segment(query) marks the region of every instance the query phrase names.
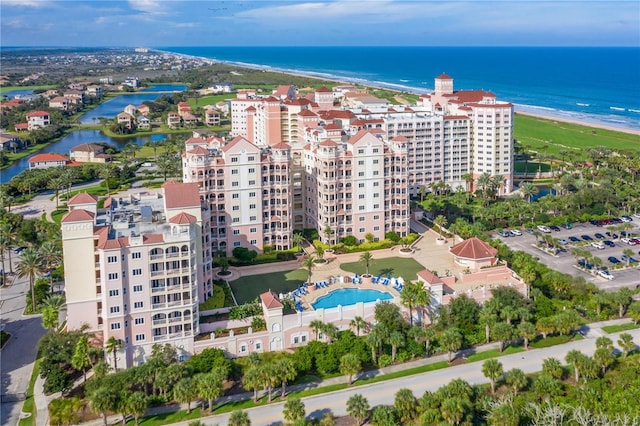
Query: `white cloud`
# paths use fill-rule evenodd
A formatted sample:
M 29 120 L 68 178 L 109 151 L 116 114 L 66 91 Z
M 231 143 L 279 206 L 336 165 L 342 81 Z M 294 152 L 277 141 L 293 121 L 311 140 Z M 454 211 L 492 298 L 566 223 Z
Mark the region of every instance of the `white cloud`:
M 2 6 L 7 6 L 28 7 L 32 7 L 36 8 L 48 6 L 50 2 L 43 0 L 2 0 Z
M 165 13 L 165 5 L 162 1 L 152 0 L 128 0 L 129 5 L 132 9 L 140 11 L 145 13 L 157 15 Z

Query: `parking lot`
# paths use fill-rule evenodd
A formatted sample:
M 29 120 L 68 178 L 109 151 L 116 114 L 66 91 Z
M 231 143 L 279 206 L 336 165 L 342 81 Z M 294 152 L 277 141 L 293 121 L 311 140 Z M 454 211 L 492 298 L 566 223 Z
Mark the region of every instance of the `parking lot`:
M 563 245 L 564 249 L 555 256 L 536 247 L 536 237 L 530 232 L 522 230 L 522 236 L 503 237 L 495 234 L 493 238 L 499 238 L 513 250 L 522 250 L 538 258 L 541 262 L 554 269 L 575 276 L 582 276 L 589 282 L 593 283 L 603 290 L 614 291 L 622 287 L 634 287 L 640 284 L 640 263 L 631 263 L 629 268 L 619 269 L 611 269 L 615 265 L 608 260 L 612 255 L 622 262 L 619 265 L 626 266 L 622 259 L 623 251 L 628 248 L 633 251 L 632 259 L 640 260 L 640 245 L 629 245 L 622 242 L 620 238 L 614 240 L 607 236 L 605 232 L 610 232 L 606 226 L 598 226 L 587 223 L 576 223 L 571 230 L 561 227 L 559 231 L 553 230 L 549 233 L 542 233 L 542 235 L 550 235 L 554 238 L 566 240 L 567 244 Z M 599 276 L 595 276 L 576 267 L 578 261 L 570 253 L 575 247 L 589 251 L 592 255 L 602 259 L 602 268 L 609 268 L 614 279 L 608 280 Z M 595 237 L 595 233 L 600 233 L 615 244 L 611 247 L 607 246 L 603 249 L 594 248 L 590 243 L 602 240 Z M 640 234 L 640 219 L 634 218 L 631 224 L 635 227 L 628 232 L 635 234 L 636 239 Z M 592 240 L 586 242 L 582 235 L 588 235 Z M 571 241 L 571 237 L 577 238 L 579 242 Z

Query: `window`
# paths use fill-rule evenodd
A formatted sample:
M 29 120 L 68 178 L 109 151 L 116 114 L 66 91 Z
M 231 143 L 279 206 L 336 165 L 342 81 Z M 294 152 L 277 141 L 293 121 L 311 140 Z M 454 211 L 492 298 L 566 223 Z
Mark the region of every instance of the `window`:
M 359 149 L 358 152 L 358 154 L 364 154 L 364 149 Z
M 239 194 L 235 193 L 233 194 L 232 195 L 232 199 L 237 199 L 239 198 Z
M 231 160 L 232 163 L 237 163 L 238 161 L 238 157 L 232 157 Z
M 240 172 L 239 171 L 238 169 L 232 169 L 232 175 L 236 175 Z
M 379 231 L 380 229 L 380 227 L 379 226 L 375 226 L 373 229 L 375 230 L 373 231 Z
M 250 216 L 250 221 L 255 221 L 257 220 L 257 216 Z
M 256 192 L 250 192 L 249 195 L 249 197 L 256 197 Z
M 144 318 L 140 317 L 142 318 L 135 318 L 134 323 L 135 321 L 135 325 L 140 325 L 144 324 Z
M 233 235 L 238 235 L 240 234 L 240 230 L 236 229 L 233 230 Z
M 379 182 L 374 182 L 373 185 L 374 187 L 378 187 L 379 186 Z
M 296 336 L 294 337 L 293 338 L 293 343 L 295 344 L 299 344 L 299 338 L 300 337 Z
M 364 211 L 365 210 L 365 206 L 359 206 L 359 211 Z
M 373 162 L 373 164 L 379 164 L 379 160 L 378 159 L 374 159 Z
M 365 186 L 365 184 L 363 183 L 359 183 L 358 186 L 360 188 L 364 188 Z
M 119 313 L 120 311 L 120 307 L 118 306 L 113 306 L 111 307 L 110 308 L 110 313 Z
M 379 149 L 377 148 L 373 148 L 373 153 L 378 153 L 379 151 Z
M 138 334 L 136 335 L 135 336 L 135 340 L 138 341 L 144 341 L 145 339 L 145 334 Z
M 252 174 L 255 173 L 255 168 L 250 168 L 249 167 L 248 172 Z
M 364 199 L 365 198 L 365 194 L 359 194 L 359 199 Z
M 375 170 L 374 172 L 373 170 L 373 175 L 375 176 L 379 175 L 379 171 Z
M 233 246 L 236 247 L 240 247 L 241 245 L 241 243 L 236 241 L 236 242 L 233 243 Z
M 248 156 L 248 161 L 254 161 L 255 159 L 255 157 L 253 156 Z
M 358 176 L 360 177 L 364 177 L 364 172 L 358 172 Z
M 239 186 L 239 182 L 235 181 L 233 182 L 232 183 L 232 187 L 237 187 Z
M 239 210 L 239 206 L 235 205 L 237 206 L 233 206 L 232 209 L 233 211 L 237 211 Z
M 365 217 L 359 217 L 359 221 L 362 221 L 360 222 L 365 221 Z
M 257 228 L 250 228 L 250 233 L 255 233 L 257 232 Z
M 255 349 L 257 350 L 261 350 L 262 348 L 262 343 L 258 341 L 258 342 L 255 343 Z
M 240 219 L 236 217 L 237 218 L 234 218 L 232 219 L 232 223 L 239 223 Z
M 111 330 L 117 330 L 121 329 L 121 323 L 119 322 L 115 322 L 117 323 L 112 323 L 110 326 Z
M 358 165 L 362 165 L 360 166 L 364 165 L 364 160 L 359 160 L 358 163 Z
M 374 204 L 373 207 L 375 209 L 377 209 L 381 206 L 378 204 Z
M 110 297 L 114 297 L 119 295 L 119 290 L 117 289 L 113 289 L 115 290 L 109 290 L 109 295 Z
M 256 209 L 256 204 L 250 204 L 249 207 L 251 209 Z
M 256 183 L 256 181 L 254 180 L 249 180 L 249 185 L 255 185 Z
M 109 281 L 110 280 L 117 280 L 118 278 L 118 273 L 109 273 L 107 277 Z
M 133 292 L 142 292 L 143 290 L 143 286 L 141 285 L 134 285 L 133 288 Z
M 117 263 L 118 259 L 118 257 L 116 256 L 108 256 L 107 259 L 107 263 Z
M 131 254 L 132 258 L 133 259 L 141 259 L 141 252 L 134 252 Z
M 361 233 L 365 232 L 365 228 L 359 228 L 359 232 Z
M 137 276 L 142 275 L 142 269 L 138 268 L 132 270 L 132 274 L 133 276 Z
M 240 344 L 239 352 L 242 353 L 246 353 L 248 348 L 246 344 L 242 344 L 241 346 Z
M 134 309 L 139 309 L 143 308 L 144 304 L 144 302 L 140 301 L 138 302 L 134 302 Z
M 257 240 L 250 240 L 250 244 L 255 245 L 257 244 Z

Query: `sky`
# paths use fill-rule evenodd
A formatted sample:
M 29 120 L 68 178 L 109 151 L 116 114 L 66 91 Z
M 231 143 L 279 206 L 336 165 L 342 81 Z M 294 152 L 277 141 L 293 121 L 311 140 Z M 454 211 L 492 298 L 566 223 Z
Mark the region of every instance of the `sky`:
M 80 47 L 103 46 L 107 47 L 230 46 L 381 46 L 393 45 L 410 46 L 640 46 L 640 2 L 635 0 L 626 1 L 567 1 L 508 0 L 498 1 L 347 0 L 272 0 L 254 1 L 232 0 L 207 1 L 157 0 L 100 1 L 62 0 L 0 0 L 0 46 L 59 46 Z

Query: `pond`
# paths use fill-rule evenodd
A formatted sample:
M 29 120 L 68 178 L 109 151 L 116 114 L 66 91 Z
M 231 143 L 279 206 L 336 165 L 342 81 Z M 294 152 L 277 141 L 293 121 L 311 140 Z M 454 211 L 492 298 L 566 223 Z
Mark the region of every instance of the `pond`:
M 3 96 L 8 98 L 6 99 L 11 99 L 17 96 L 24 96 L 33 94 L 34 90 L 32 89 L 27 89 L 23 90 L 14 90 L 6 92 L 3 92 L 0 96 Z
M 145 101 L 153 101 L 160 97 L 169 93 L 176 93 L 187 89 L 187 85 L 174 85 L 165 84 L 161 85 L 157 85 L 146 88 L 137 93 L 123 94 L 117 96 L 101 104 L 95 108 L 89 111 L 81 117 L 80 122 L 84 124 L 92 124 L 97 123 L 100 117 L 112 119 L 118 114 L 123 111 L 126 106 L 130 104 L 137 106 L 141 105 Z
M 556 195 L 556 190 L 547 185 L 536 185 L 537 190 L 538 188 L 538 193 L 534 195 L 531 196 L 531 201 L 534 201 L 539 199 L 545 196 L 550 194 L 552 195 Z
M 112 138 L 103 134 L 97 130 L 81 130 L 70 133 L 59 141 L 48 145 L 37 153 L 22 159 L 0 172 L 0 181 L 7 182 L 12 178 L 24 170 L 28 170 L 28 159 L 39 153 L 59 153 L 65 155 L 69 155 L 69 151 L 75 146 L 86 143 L 94 143 L 98 142 L 107 143 L 119 149 L 131 142 L 135 143 L 141 146 L 150 141 L 157 141 L 166 139 L 166 134 L 154 134 L 129 138 Z

